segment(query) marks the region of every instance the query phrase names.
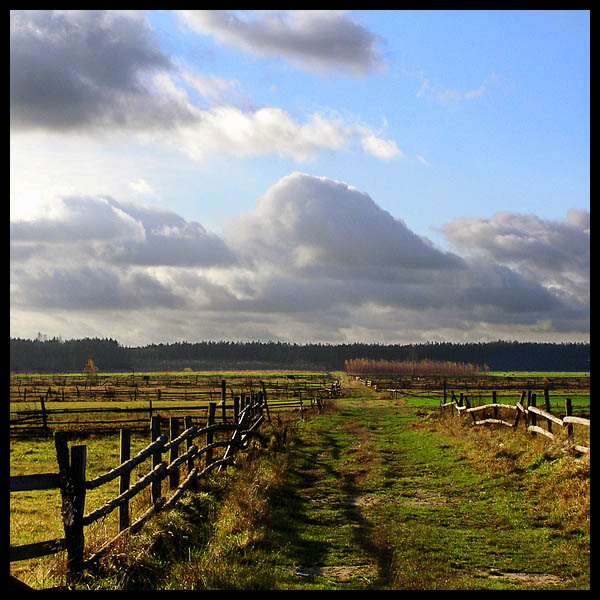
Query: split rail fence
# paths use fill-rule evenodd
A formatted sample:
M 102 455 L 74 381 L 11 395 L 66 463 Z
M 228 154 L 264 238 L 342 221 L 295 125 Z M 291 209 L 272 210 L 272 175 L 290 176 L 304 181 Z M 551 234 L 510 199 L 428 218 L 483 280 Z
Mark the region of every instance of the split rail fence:
M 231 464 L 236 452 L 245 449 L 253 438 L 264 439 L 259 430 L 265 419 L 270 420 L 271 403 L 267 403 L 265 392 L 250 395 L 235 397 L 232 407 L 216 403 L 209 403 L 207 425 L 193 424 L 191 415 L 184 418 L 185 429 L 181 431 L 181 418 L 169 417 L 169 436 L 161 432 L 161 416 L 151 417 L 151 443 L 134 456 L 130 456 L 130 429 L 120 429 L 120 465 L 90 480 L 86 480 L 86 445 L 68 445 L 69 432 L 57 431 L 54 436 L 59 473 L 10 476 L 10 492 L 59 489 L 62 497 L 62 518 L 65 537 L 32 544 L 10 547 L 10 562 L 35 558 L 66 550 L 68 571 L 72 575 L 93 564 L 104 555 L 124 536 L 139 531 L 152 516 L 173 507 L 186 490 L 196 488 L 200 479 L 215 469 L 221 471 Z M 90 556 L 84 559 L 84 528 L 115 510 L 119 509 L 119 533 Z M 85 515 L 86 492 L 101 486 L 119 477 L 119 495 L 93 511 Z M 130 519 L 129 503 L 138 493 L 151 486 L 151 497 L 148 509 L 131 524 Z M 132 485 L 131 476 L 133 469 L 150 458 L 152 468 Z M 170 493 L 168 498 L 162 495 L 163 483 L 167 479 Z M 320 410 L 324 401 L 318 397 L 312 404 Z M 227 418 L 227 408 L 233 408 L 233 418 Z M 198 438 L 205 440 L 202 447 L 193 442 Z
M 553 425 L 566 428 L 567 448 L 578 453 L 590 453 L 589 445 L 577 444 L 574 440 L 574 426 L 588 428 L 588 434 L 582 437 L 589 439 L 590 418 L 573 415 L 573 407 L 571 398 L 565 398 L 564 416 L 560 417 L 551 413 L 550 390 L 559 390 L 570 389 L 570 393 L 576 393 L 581 390 L 589 390 L 589 377 L 552 377 L 544 380 L 544 409 L 537 407 L 537 394 L 531 389 L 540 385 L 539 379 L 525 380 L 515 377 L 471 378 L 447 378 L 446 376 L 389 378 L 382 377 L 374 378 L 355 376 L 356 380 L 378 392 L 387 392 L 394 398 L 400 394 L 419 398 L 436 396 L 440 396 L 440 410 L 442 415 L 471 415 L 473 425 L 501 425 L 516 429 L 521 419 L 527 431 L 533 434 L 540 434 L 555 440 L 557 430 L 553 430 Z M 492 387 L 497 387 L 505 392 L 515 391 L 524 384 L 529 389 L 521 391 L 520 399 L 515 405 L 497 402 L 497 391 Z M 480 404 L 482 390 L 492 390 L 492 403 L 474 406 L 470 404 Z M 449 390 L 448 379 L 453 384 L 459 383 L 472 391 L 472 396 L 468 393 Z
M 590 419 L 573 416 L 572 402 L 570 398 L 565 398 L 565 414 L 562 418 L 550 412 L 550 400 L 547 388 L 544 392 L 545 409 L 537 407 L 537 393 L 522 391 L 520 399 L 515 405 L 500 403 L 496 403 L 496 392 L 492 391 L 492 403 L 471 407 L 468 395 L 461 393 L 457 399 L 453 390 L 451 393 L 452 401 L 440 403 L 440 411 L 442 415 L 460 416 L 471 415 L 473 425 L 502 425 L 516 430 L 522 418 L 526 431 L 535 434 L 540 434 L 554 440 L 556 436 L 556 430 L 553 431 L 553 424 L 566 429 L 568 448 L 578 453 L 590 453 L 590 447 L 575 443 L 574 436 L 574 425 L 590 428 Z M 545 428 L 540 425 L 545 424 Z

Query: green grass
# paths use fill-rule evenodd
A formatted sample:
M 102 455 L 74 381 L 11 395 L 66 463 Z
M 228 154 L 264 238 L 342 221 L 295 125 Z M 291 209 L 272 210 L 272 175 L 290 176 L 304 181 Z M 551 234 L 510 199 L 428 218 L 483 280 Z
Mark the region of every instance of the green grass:
M 545 439 L 508 432 L 458 426 L 458 421 L 440 422 L 437 398 L 433 408 L 387 399 L 365 387 L 346 382 L 346 398 L 327 402 L 325 411 L 302 422 L 280 422 L 267 431 L 268 449 L 250 459 L 241 458 L 236 467 L 209 481 L 201 492 L 188 498 L 178 509 L 155 520 L 104 563 L 100 572 L 87 575 L 78 587 L 97 589 L 292 589 L 305 590 L 442 589 L 589 589 L 589 457 L 578 460 L 564 455 Z
M 501 442 L 483 435 L 483 447 L 430 419 L 423 419 L 403 404 L 358 397 L 337 401 L 338 409 L 298 425 L 296 443 L 289 449 L 286 475 L 272 482 L 269 492 L 269 526 L 254 543 L 229 552 L 227 568 L 244 570 L 251 564 L 257 568 L 251 578 L 228 584 L 240 590 L 268 584 L 269 589 L 336 589 L 587 589 L 589 585 L 589 514 L 573 519 L 573 498 L 567 498 L 565 507 L 552 508 L 551 485 L 567 485 L 561 459 L 544 449 L 544 442 L 538 439 L 528 452 L 505 439 L 506 456 L 499 451 Z M 586 483 L 586 467 L 572 480 Z M 478 461 L 478 451 L 487 451 L 489 459 Z
M 415 589 L 525 588 L 585 586 L 589 573 L 586 557 L 589 552 L 589 533 L 563 534 L 552 519 L 536 512 L 537 499 L 523 493 L 531 473 L 527 471 L 500 475 L 470 461 L 468 449 L 460 438 L 420 424 L 413 412 L 402 406 L 369 406 L 368 411 L 360 407 L 344 408 L 328 420 L 321 418 L 310 422 L 311 431 L 304 433 L 300 450 L 295 451 L 302 467 L 297 479 L 286 482 L 279 495 L 284 515 L 286 501 L 296 488 L 305 490 L 300 496 L 308 497 L 309 503 L 300 502 L 295 514 L 303 515 L 303 509 L 325 530 L 313 537 L 300 517 L 284 529 L 280 540 L 286 540 L 291 531 L 298 540 L 313 539 L 314 543 L 309 548 L 296 541 L 292 554 L 300 563 L 344 564 L 373 564 L 373 576 L 360 587 Z M 556 586 L 521 581 L 489 576 L 492 571 L 506 573 L 550 574 L 564 579 Z M 353 420 L 368 432 L 369 453 L 358 452 L 352 457 L 352 445 L 343 429 Z M 340 494 L 368 499 L 363 509 L 338 507 L 330 502 L 315 503 L 314 498 L 323 492 L 330 499 Z M 337 538 L 328 538 L 325 532 L 336 520 L 356 525 L 342 544 Z M 316 577 L 312 583 L 304 583 L 303 587 L 323 585 L 323 579 Z M 345 587 L 342 582 L 329 582 L 329 586 Z M 348 557 L 341 548 L 354 549 Z M 368 471 L 361 474 L 361 466 L 368 465 Z M 337 535 L 343 537 L 345 529 L 340 527 Z

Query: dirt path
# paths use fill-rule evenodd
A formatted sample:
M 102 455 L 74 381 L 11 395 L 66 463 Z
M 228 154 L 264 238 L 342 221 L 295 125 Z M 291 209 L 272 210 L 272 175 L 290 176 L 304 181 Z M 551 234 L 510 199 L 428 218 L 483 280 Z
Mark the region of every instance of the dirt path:
M 422 416 L 398 402 L 376 403 L 372 395 L 361 391 L 363 398 L 339 403 L 338 409 L 306 422 L 299 429 L 300 443 L 294 448 L 291 476 L 275 513 L 282 518 L 280 543 L 286 543 L 293 569 L 294 588 L 312 589 L 581 589 L 590 578 L 584 549 L 579 540 L 560 536 L 538 516 L 532 521 L 514 482 L 497 480 L 473 471 L 461 455 L 459 441 L 444 439 L 423 426 Z

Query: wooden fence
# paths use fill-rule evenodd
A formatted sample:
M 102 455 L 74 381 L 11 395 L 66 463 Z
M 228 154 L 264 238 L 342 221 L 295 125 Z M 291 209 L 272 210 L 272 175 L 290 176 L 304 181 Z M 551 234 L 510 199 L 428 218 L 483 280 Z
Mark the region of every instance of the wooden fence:
M 180 431 L 180 419 L 172 416 L 169 420 L 169 436 L 161 432 L 161 419 L 158 415 L 151 418 L 151 443 L 132 458 L 130 454 L 130 429 L 120 430 L 120 465 L 91 480 L 86 480 L 86 445 L 68 446 L 68 432 L 58 431 L 54 436 L 59 473 L 36 474 L 10 477 L 10 492 L 53 489 L 59 489 L 62 497 L 62 517 L 65 537 L 32 544 L 10 547 L 10 562 L 29 559 L 66 550 L 69 574 L 75 574 L 94 563 L 103 556 L 125 535 L 139 531 L 152 516 L 173 506 L 186 490 L 196 486 L 199 479 L 216 469 L 222 470 L 231 463 L 236 452 L 245 449 L 252 438 L 263 439 L 259 429 L 265 418 L 270 419 L 271 403 L 267 403 L 264 391 L 250 396 L 235 397 L 233 405 L 233 417 L 228 419 L 225 404 L 209 403 L 207 426 L 193 425 L 191 416 L 184 417 L 185 429 Z M 88 558 L 84 558 L 84 528 L 118 508 L 119 512 L 119 533 Z M 84 514 L 86 492 L 107 483 L 119 477 L 119 495 L 92 512 Z M 148 509 L 130 524 L 129 500 L 151 485 L 151 497 Z M 132 485 L 130 479 L 133 468 L 151 458 L 151 469 Z M 162 482 L 167 479 L 171 495 L 167 498 L 162 495 Z M 317 398 L 310 403 L 321 409 L 324 400 Z M 201 448 L 193 442 L 199 437 L 205 441 Z M 226 432 L 225 439 L 217 439 L 218 432 Z M 213 454 L 216 448 L 221 448 L 219 459 Z M 162 460 L 163 453 L 168 455 L 168 460 Z M 301 416 L 304 409 L 301 403 Z
M 11 436 L 35 433 L 47 436 L 54 430 L 78 426 L 83 427 L 87 430 L 124 427 L 139 429 L 146 427 L 147 419 L 157 412 L 157 403 L 161 403 L 158 411 L 175 415 L 182 414 L 207 413 L 210 402 L 217 397 L 223 405 L 227 396 L 238 397 L 223 378 L 216 391 L 214 381 L 205 389 L 188 389 L 182 384 L 179 391 L 154 386 L 104 390 L 92 389 L 90 397 L 98 402 L 98 407 L 72 408 L 47 408 L 49 400 L 86 400 L 83 394 L 73 397 L 73 388 L 65 395 L 65 386 L 53 388 L 49 386 L 44 394 L 38 394 L 40 408 L 30 408 L 11 411 L 9 423 Z M 283 407 L 290 408 L 295 402 L 300 411 L 309 402 L 314 403 L 326 397 L 337 397 L 341 391 L 340 380 L 327 381 L 323 376 L 306 378 L 300 380 L 270 381 L 244 381 L 243 386 L 249 391 L 238 395 L 244 397 L 252 396 L 258 387 L 272 399 L 273 408 Z M 20 377 L 11 384 L 18 390 L 12 396 L 21 395 L 33 402 L 41 387 L 22 386 L 23 381 Z M 119 402 L 128 400 L 148 402 L 136 408 L 119 406 Z M 157 380 L 173 385 L 173 381 L 164 376 Z M 195 384 L 195 379 L 188 377 L 190 385 Z M 58 384 L 65 384 L 68 380 L 58 380 Z M 170 404 L 165 407 L 165 400 Z
M 530 392 L 522 391 L 520 399 L 515 405 L 496 403 L 496 391 L 492 392 L 492 403 L 472 407 L 469 400 L 469 396 L 462 393 L 458 397 L 451 391 L 452 401 L 440 403 L 440 411 L 441 415 L 459 416 L 470 415 L 474 426 L 487 425 L 500 425 L 516 429 L 522 418 L 526 431 L 535 434 L 540 434 L 554 440 L 556 431 L 553 431 L 553 424 L 566 429 L 568 449 L 580 453 L 590 453 L 590 447 L 575 443 L 573 425 L 579 425 L 590 428 L 590 419 L 572 415 L 572 402 L 570 398 L 565 398 L 565 413 L 562 418 L 550 412 L 550 400 L 547 388 L 544 393 L 545 409 L 537 407 L 537 394 Z M 540 425 L 545 423 L 545 428 Z
M 50 376 L 10 375 L 10 402 L 37 402 L 41 395 L 46 402 L 101 401 L 171 400 L 178 401 L 194 400 L 219 401 L 223 378 L 212 375 L 189 374 L 171 375 L 141 375 L 129 376 L 104 374 L 87 381 L 85 377 L 72 375 Z M 265 386 L 271 397 L 278 395 L 289 397 L 301 392 L 306 393 L 327 387 L 336 381 L 330 374 L 322 373 L 274 376 L 265 375 L 258 381 L 250 376 L 232 376 L 230 380 L 231 386 L 228 391 L 233 395 L 259 391 Z
M 415 392 L 439 392 L 445 387 L 456 390 L 460 389 L 467 393 L 471 390 L 486 390 L 519 391 L 523 389 L 532 390 L 544 387 L 551 391 L 560 389 L 574 392 L 589 389 L 590 385 L 590 376 L 574 376 L 570 377 L 558 376 L 539 377 L 505 376 L 492 375 L 467 377 L 438 375 L 406 376 L 362 376 L 356 375 L 355 379 L 378 391 L 404 391 L 409 390 Z

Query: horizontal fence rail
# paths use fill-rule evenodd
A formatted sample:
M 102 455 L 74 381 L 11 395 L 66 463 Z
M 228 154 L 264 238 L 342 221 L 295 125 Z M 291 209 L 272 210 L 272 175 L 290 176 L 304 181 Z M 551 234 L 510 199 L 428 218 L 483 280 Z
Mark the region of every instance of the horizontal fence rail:
M 553 430 L 553 424 L 566 429 L 568 448 L 579 453 L 590 453 L 590 447 L 575 443 L 573 425 L 575 424 L 590 428 L 590 419 L 572 415 L 572 402 L 570 398 L 565 399 L 565 414 L 562 418 L 550 412 L 548 397 L 546 395 L 546 409 L 537 407 L 537 395 L 532 393 L 526 401 L 524 391 L 516 405 L 492 403 L 470 408 L 468 396 L 463 396 L 458 400 L 440 404 L 441 414 L 454 416 L 471 415 L 473 425 L 502 425 L 516 429 L 522 417 L 526 431 L 535 434 L 540 434 L 554 440 L 557 432 Z M 539 424 L 545 423 L 545 428 Z M 502 418 L 499 412 L 503 413 Z
M 440 414 L 454 416 L 471 415 L 473 425 L 500 425 L 516 429 L 521 419 L 527 431 L 533 434 L 540 434 L 551 439 L 555 439 L 556 430 L 553 431 L 553 424 L 567 430 L 567 449 L 586 454 L 590 452 L 589 446 L 575 443 L 573 425 L 590 428 L 590 418 L 573 415 L 572 399 L 568 397 L 564 400 L 564 414 L 563 418 L 551 413 L 550 390 L 589 391 L 590 381 L 589 377 L 549 377 L 542 379 L 526 379 L 514 377 L 455 377 L 441 376 L 389 377 L 381 376 L 372 378 L 356 375 L 355 380 L 376 391 L 388 393 L 393 399 L 399 396 L 415 398 L 440 397 Z M 514 404 L 497 402 L 499 392 L 493 387 L 499 387 L 502 392 L 521 390 L 520 399 Z M 475 402 L 480 403 L 482 390 L 492 390 L 492 402 L 472 407 Z M 539 389 L 543 385 L 544 408 L 537 407 L 537 394 L 532 390 Z M 456 391 L 450 387 L 458 383 L 465 391 Z

